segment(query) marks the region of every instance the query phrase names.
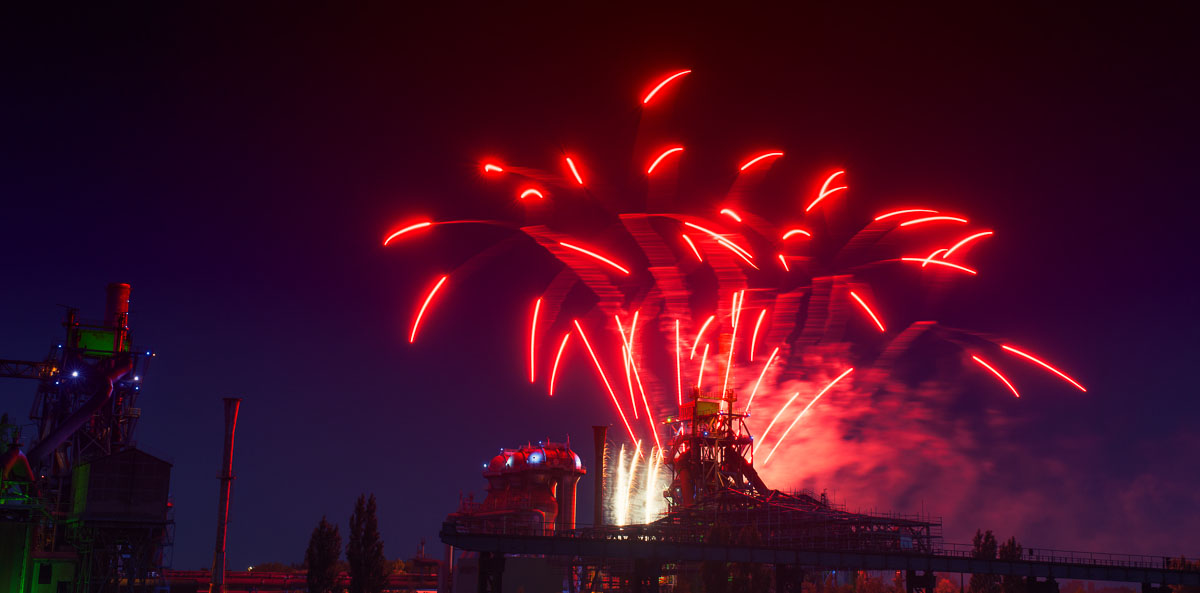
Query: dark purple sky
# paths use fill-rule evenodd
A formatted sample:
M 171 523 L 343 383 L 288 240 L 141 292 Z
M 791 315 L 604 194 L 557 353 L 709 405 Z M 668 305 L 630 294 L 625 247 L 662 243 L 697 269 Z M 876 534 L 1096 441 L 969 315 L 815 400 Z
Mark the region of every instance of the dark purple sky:
M 789 14 L 645 13 L 640 7 L 592 12 L 463 9 L 454 13 L 311 11 L 281 4 L 277 10 L 152 8 L 114 12 L 60 9 L 54 14 L 0 14 L 4 83 L 0 98 L 0 252 L 4 253 L 0 358 L 37 358 L 57 335 L 62 302 L 99 316 L 107 281 L 132 283 L 134 339 L 158 351 L 141 403 L 140 445 L 175 463 L 176 568 L 199 568 L 211 562 L 223 396 L 243 396 L 230 533 L 230 566 L 301 559 L 309 532 L 323 513 L 344 524 L 358 492 L 376 492 L 389 556 L 410 556 L 422 536 L 430 542 L 461 491 L 481 491 L 480 464 L 500 447 L 569 434 L 587 459 L 590 424 L 615 421 L 587 367 L 570 367 L 553 401 L 523 381 L 520 353 L 506 337 L 519 328 L 537 271 L 510 265 L 482 273 L 444 304 L 459 313 L 411 348 L 404 339 L 413 301 L 450 260 L 485 244 L 466 235 L 429 245 L 451 253 L 382 250 L 378 239 L 391 225 L 421 213 L 443 219 L 507 217 L 512 208 L 478 180 L 477 161 L 486 156 L 550 166 L 563 146 L 587 151 L 596 170 L 627 175 L 639 93 L 654 76 L 681 66 L 697 71 L 673 99 L 688 143 L 729 164 L 760 146 L 781 146 L 797 179 L 843 165 L 853 180 L 853 199 L 877 206 L 930 197 L 968 212 L 999 234 L 979 255 L 980 277 L 937 310 L 941 322 L 1000 335 L 1049 354 L 1090 387 L 1085 396 L 1026 372 L 1020 410 L 994 409 L 1022 424 L 1002 446 L 1041 464 L 1023 471 L 981 458 L 977 482 L 1007 494 L 1016 482 L 1039 496 L 985 498 L 965 517 L 947 510 L 947 538 L 963 542 L 976 527 L 1026 526 L 1017 535 L 1031 545 L 1195 555 L 1199 552 L 1195 366 L 1200 327 L 1195 318 L 1197 189 L 1195 35 L 1184 13 L 1011 10 L 995 13 L 858 11 L 824 8 Z M 24 415 L 34 386 L 11 381 L 0 384 L 4 410 Z M 915 483 L 897 510 L 939 510 L 938 494 Z M 692 186 L 703 197 L 707 170 L 693 165 Z M 837 495 L 854 507 L 857 495 L 843 488 Z

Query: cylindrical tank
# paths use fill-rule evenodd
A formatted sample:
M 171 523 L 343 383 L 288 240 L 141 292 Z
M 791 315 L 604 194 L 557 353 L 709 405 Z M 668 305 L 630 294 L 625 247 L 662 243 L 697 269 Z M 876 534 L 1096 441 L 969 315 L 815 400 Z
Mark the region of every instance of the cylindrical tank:
M 131 291 L 131 285 L 124 283 L 109 283 L 106 289 L 106 302 L 104 324 L 109 327 L 120 329 L 128 328 L 128 321 L 129 303 Z

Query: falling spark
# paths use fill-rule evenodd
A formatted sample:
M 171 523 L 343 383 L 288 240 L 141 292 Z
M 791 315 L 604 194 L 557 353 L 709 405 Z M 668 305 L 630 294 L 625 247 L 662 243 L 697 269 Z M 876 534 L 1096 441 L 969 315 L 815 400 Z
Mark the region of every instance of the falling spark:
M 668 149 L 659 155 L 658 156 L 647 169 L 647 174 L 651 174 L 664 158 L 670 155 L 684 150 L 685 149 L 681 146 Z
M 535 383 L 535 358 L 537 323 L 539 313 L 542 299 L 538 298 L 535 303 L 535 307 L 532 315 L 530 337 L 530 363 L 529 367 L 530 375 L 530 383 Z
M 727 391 L 729 378 L 733 362 L 734 348 L 736 341 L 737 329 L 740 316 L 742 300 L 744 299 L 744 291 L 735 294 L 734 310 L 732 316 L 732 330 L 730 340 L 728 357 L 721 391 L 722 397 Z
M 790 269 L 787 263 L 785 255 L 781 253 L 782 254 L 778 254 L 778 258 L 786 272 L 790 272 Z
M 632 358 L 631 354 L 630 343 L 626 336 L 622 325 L 618 316 L 614 316 L 622 342 L 622 356 L 630 398 L 631 407 L 635 420 L 639 418 L 639 414 L 634 391 L 634 386 L 632 366 Z
M 697 258 L 698 261 L 702 262 L 703 259 L 692 239 L 685 234 L 681 235 L 684 240 L 689 246 Z
M 1002 345 L 1002 348 L 1006 350 L 1030 360 L 1052 372 L 1070 383 L 1083 392 L 1087 392 L 1087 389 L 1076 381 L 1058 369 L 1028 353 L 1021 351 L 1010 345 Z
M 942 259 L 947 259 L 957 250 L 966 244 L 974 240 L 984 237 L 994 235 L 994 231 L 985 231 L 971 235 L 963 239 L 950 248 L 942 255 Z
M 701 341 L 701 337 L 703 336 L 704 332 L 711 322 L 715 319 L 715 315 L 712 315 L 703 323 L 700 329 L 697 333 L 690 353 L 689 360 L 694 359 L 694 355 L 697 347 Z
M 489 163 L 484 165 L 483 169 L 485 173 L 496 172 L 502 172 L 505 170 L 498 165 L 493 164 Z
M 413 224 L 391 234 L 383 240 L 383 245 L 386 246 L 393 240 L 401 235 L 415 230 L 432 226 L 432 222 L 428 221 Z
M 691 70 L 683 70 L 669 76 L 659 83 L 650 93 L 646 95 L 642 102 L 644 104 L 648 104 L 651 99 L 667 84 L 672 81 L 691 72 Z
M 689 222 L 684 222 L 684 225 L 701 231 L 707 234 L 715 240 L 719 242 L 725 241 L 728 246 L 736 250 L 746 257 L 752 259 L 753 257 L 747 250 L 729 241 L 724 237 L 717 233 L 711 230 Z
M 560 242 L 559 244 L 564 247 L 571 249 L 592 257 L 605 263 L 615 268 L 628 276 L 631 271 L 611 260 L 592 251 L 564 242 Z
M 760 374 L 752 391 L 746 407 L 746 411 L 748 414 L 756 393 L 767 371 L 778 354 L 779 349 L 778 345 L 773 351 Z
M 884 325 L 878 317 L 860 296 L 854 291 L 850 291 L 851 296 L 871 318 L 880 331 L 881 332 L 886 332 Z
M 934 216 L 910 220 L 900 223 L 899 227 L 905 227 L 913 225 L 931 222 L 944 221 L 962 223 L 968 223 L 968 220 L 959 217 L 947 216 Z
M 938 210 L 924 209 L 903 209 L 885 213 L 874 218 L 874 221 L 878 221 L 900 215 L 911 213 L 928 213 L 937 214 Z
M 678 319 L 675 319 L 675 352 L 677 376 L 677 396 L 678 404 L 682 406 L 682 386 L 681 363 L 680 336 L 680 323 Z
M 972 358 L 975 362 L 984 367 L 1002 381 L 1012 392 L 1019 399 L 1020 395 L 1013 385 L 999 371 L 979 357 L 973 355 Z
M 707 354 L 709 350 L 709 344 L 706 344 L 702 356 L 702 360 L 699 371 L 697 383 L 697 387 L 700 388 L 702 387 L 702 382 L 703 374 L 705 369 Z
M 776 151 L 777 152 L 769 152 L 756 156 L 742 165 L 739 170 L 744 171 L 755 164 L 764 159 L 775 157 L 781 157 L 785 153 Z
M 524 199 L 530 196 L 534 196 L 540 199 L 544 199 L 544 195 L 538 190 L 534 188 L 528 188 L 521 192 L 519 196 L 520 199 Z
M 718 238 L 717 242 L 728 249 L 756 270 L 759 269 L 753 262 L 748 254 L 744 254 L 742 249 L 731 242 L 723 238 Z
M 549 396 L 553 396 L 557 370 L 561 358 L 571 334 L 568 331 L 564 336 L 561 342 L 555 358 L 550 379 L 549 388 Z
M 829 390 L 843 378 L 850 374 L 855 369 L 849 368 L 823 388 L 797 416 L 777 441 L 775 445 L 764 460 L 763 465 L 765 466 L 778 448 L 786 438 L 792 429 L 812 406 Z
M 636 439 L 635 434 L 630 425 L 622 409 L 613 389 L 606 376 L 601 365 L 582 328 L 577 320 L 572 320 L 600 375 L 603 382 L 613 401 L 622 420 L 631 438 Z
M 652 450 L 650 458 L 647 462 L 647 473 L 644 486 L 645 495 L 644 510 L 644 523 L 648 524 L 652 522 L 654 516 L 656 515 L 654 507 L 654 498 L 655 486 L 657 482 L 663 454 L 661 446 L 656 450 Z
M 760 328 L 765 316 L 767 309 L 763 308 L 758 317 L 752 334 L 749 359 L 752 363 L 756 350 L 756 339 Z
M 928 266 L 931 263 L 933 263 L 933 259 L 940 254 L 945 252 L 948 250 L 945 248 L 941 248 L 931 253 L 923 262 L 921 267 L 923 268 Z
M 566 164 L 569 166 L 571 172 L 576 180 L 580 186 L 585 185 L 576 166 L 571 157 L 565 157 Z
M 630 508 L 630 500 L 632 493 L 632 488 L 636 478 L 637 468 L 637 460 L 641 455 L 641 449 L 642 441 L 638 439 L 635 443 L 635 448 L 634 453 L 630 460 L 629 472 L 624 493 L 624 515 L 623 513 L 621 524 L 628 524 Z
M 811 233 L 807 231 L 802 229 L 796 228 L 788 231 L 782 236 L 782 240 L 786 240 L 793 236 L 798 235 L 803 235 L 810 238 L 812 237 Z
M 760 448 L 769 432 L 771 429 L 786 410 L 795 400 L 799 395 L 798 390 L 780 409 L 768 424 L 768 425 L 758 440 L 756 442 L 752 454 L 757 453 L 758 448 Z
M 840 186 L 829 190 L 830 183 L 837 177 L 845 173 L 842 171 L 837 171 L 828 177 L 824 183 L 818 197 L 806 208 L 806 212 L 810 211 L 821 201 L 828 196 L 838 191 L 847 189 L 847 186 Z
M 628 478 L 627 472 L 625 466 L 625 444 L 622 443 L 618 456 L 617 479 L 617 488 L 621 489 L 615 497 L 614 506 L 615 522 L 619 525 L 623 524 L 624 509 L 627 502 L 623 500 L 623 495 L 619 492 L 623 490 L 622 485 Z
M 742 219 L 734 210 L 727 208 L 720 210 L 720 213 L 728 216 L 732 218 L 739 223 L 742 222 Z
M 414 343 L 421 320 L 426 309 L 436 294 L 448 277 L 444 275 L 437 282 L 425 299 L 416 316 L 413 323 L 410 334 L 409 343 Z
M 927 262 L 929 263 L 952 268 L 968 273 L 972 275 L 976 275 L 978 271 L 962 266 L 939 260 L 930 260 L 926 258 L 918 257 L 904 257 L 899 260 L 907 262 Z

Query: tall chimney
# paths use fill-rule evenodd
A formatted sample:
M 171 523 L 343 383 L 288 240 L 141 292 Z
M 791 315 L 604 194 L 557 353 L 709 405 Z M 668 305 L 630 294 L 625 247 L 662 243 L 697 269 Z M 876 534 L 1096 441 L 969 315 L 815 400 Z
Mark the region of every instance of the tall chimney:
M 129 303 L 131 291 L 131 285 L 123 283 L 109 283 L 106 288 L 106 301 L 104 322 L 105 326 L 115 329 L 113 349 L 118 353 L 124 351 L 128 337 L 128 323 Z
M 217 523 L 217 531 L 210 593 L 225 593 L 226 545 L 226 540 L 231 487 L 234 476 L 232 470 L 234 438 L 241 398 L 224 398 L 225 431 L 224 438 L 224 448 L 221 472 L 218 477 L 220 484 Z
M 593 526 L 599 526 L 604 524 L 604 482 L 607 471 L 605 463 L 605 452 L 607 440 L 607 426 L 593 426 L 594 444 L 594 463 L 593 467 L 594 477 L 594 515 Z

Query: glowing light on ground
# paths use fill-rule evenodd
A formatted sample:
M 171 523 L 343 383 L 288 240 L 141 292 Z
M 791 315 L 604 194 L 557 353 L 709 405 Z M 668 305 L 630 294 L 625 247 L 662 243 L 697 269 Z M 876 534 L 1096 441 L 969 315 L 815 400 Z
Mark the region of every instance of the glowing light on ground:
M 430 227 L 433 223 L 429 221 L 424 221 L 407 226 L 393 233 L 384 239 L 383 244 L 385 246 L 398 237 L 409 232 L 424 228 Z
M 806 212 L 810 211 L 823 200 L 830 195 L 838 191 L 848 189 L 847 186 L 841 186 L 830 189 L 829 186 L 832 181 L 839 176 L 844 174 L 844 171 L 837 171 L 828 177 L 824 183 L 816 199 L 806 207 Z
M 564 242 L 560 242 L 559 244 L 564 247 L 582 253 L 609 265 L 627 275 L 631 272 L 626 268 L 606 257 L 600 255 L 594 252 L 575 245 Z
M 685 149 L 681 146 L 679 147 L 675 147 L 668 149 L 656 157 L 646 171 L 647 174 L 652 174 L 655 169 L 663 159 L 672 154 L 681 152 Z
M 947 250 L 942 257 L 944 259 L 948 259 L 956 250 L 973 241 L 988 236 L 994 235 L 994 231 L 985 231 L 971 235 L 963 239 Z
M 409 343 L 414 343 L 416 338 L 420 323 L 425 312 L 430 303 L 438 291 L 448 278 L 444 274 L 436 283 L 427 295 L 414 320 L 412 326 L 409 339 Z
M 692 250 L 698 261 L 702 262 L 703 259 L 695 244 L 689 236 L 685 234 L 681 234 L 682 237 Z
M 892 211 L 878 216 L 874 218 L 874 221 L 879 221 L 896 216 L 911 213 L 928 213 L 937 214 L 938 210 L 924 209 L 904 209 L 900 210 Z
M 880 332 L 886 332 L 885 326 L 878 317 L 861 297 L 854 291 L 850 291 L 851 296 L 870 317 L 877 327 Z
M 734 210 L 727 208 L 720 210 L 721 214 L 728 216 L 738 222 L 742 222 L 742 219 Z
M 569 157 L 565 157 L 565 161 L 569 168 L 572 174 L 580 186 L 585 185 L 578 170 L 572 158 L 568 156 Z
M 536 197 L 540 199 L 544 199 L 544 195 L 538 189 L 532 188 L 527 188 L 519 194 L 519 199 L 525 199 L 531 196 Z
M 746 412 L 749 413 L 752 403 L 760 385 L 767 371 L 778 354 L 779 348 L 778 345 L 771 354 L 759 375 L 746 406 Z
M 1057 375 L 1073 385 L 1081 391 L 1086 392 L 1086 388 L 1063 372 L 1033 355 L 1006 344 L 1001 346 L 1003 349 L 1025 358 L 1041 366 Z
M 739 171 L 744 171 L 761 161 L 768 158 L 781 157 L 785 153 L 776 151 L 774 152 L 767 152 L 754 157 L 739 167 Z
M 537 323 L 542 299 L 538 298 L 535 302 L 535 306 L 531 320 L 530 341 L 529 352 L 530 356 L 529 363 L 529 377 L 530 383 L 535 383 L 535 359 Z
M 557 371 L 562 355 L 571 335 L 569 331 L 562 339 L 553 364 L 549 385 L 549 396 L 553 396 Z
M 919 262 L 923 263 L 927 262 L 930 264 L 952 268 L 972 275 L 976 275 L 977 271 L 966 267 L 940 260 L 932 260 L 927 258 L 917 257 L 904 257 L 899 260 L 906 262 Z
M 763 308 L 760 313 L 755 324 L 751 339 L 749 358 L 750 362 L 754 360 L 756 349 L 756 341 L 758 333 L 766 314 L 767 309 Z
M 910 220 L 900 223 L 899 227 L 905 227 L 914 225 L 940 221 L 962 223 L 968 223 L 968 220 L 959 217 L 947 216 L 933 216 Z
M 500 166 L 492 163 L 484 164 L 483 171 L 486 173 L 498 172 L 502 172 L 505 170 Z
M 712 315 L 704 322 L 695 337 L 689 358 L 689 360 L 694 359 L 696 348 L 698 346 L 705 331 L 710 324 L 715 319 L 715 315 Z
M 795 228 L 790 230 L 783 234 L 782 240 L 786 240 L 796 235 L 802 235 L 811 238 L 812 236 L 810 232 L 799 228 Z
M 997 369 L 977 356 L 973 355 L 972 358 L 975 362 L 982 366 L 993 374 L 1003 382 L 1016 397 L 1020 397 L 1019 393 L 1008 379 L 1001 374 Z
M 855 369 L 849 368 L 823 388 L 797 416 L 777 441 L 775 445 L 769 453 L 763 463 L 764 467 L 767 464 L 775 452 L 798 422 L 812 407 L 819 399 L 835 385 Z
M 635 434 L 624 413 L 612 387 L 608 380 L 598 359 L 587 338 L 585 333 L 577 320 L 572 321 L 594 363 L 599 374 L 630 436 L 630 438 L 636 440 Z
M 648 104 L 653 97 L 666 85 L 676 79 L 692 72 L 691 70 L 683 70 L 670 75 L 663 80 L 657 85 L 646 95 L 642 101 L 643 104 Z
M 700 364 L 697 382 L 697 388 L 702 388 L 702 381 L 705 368 L 706 364 L 707 355 L 709 351 L 709 344 L 705 344 L 705 347 L 703 351 L 701 364 Z

